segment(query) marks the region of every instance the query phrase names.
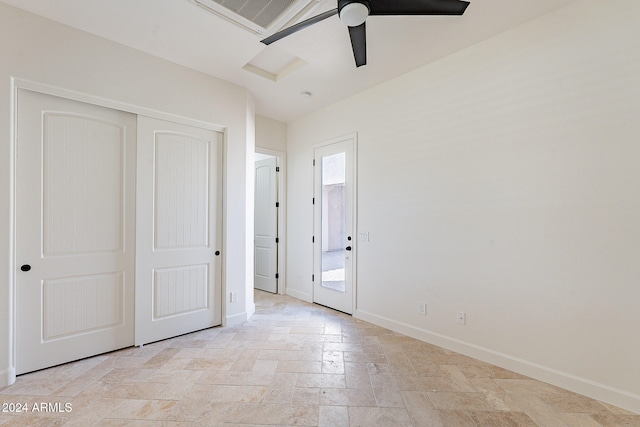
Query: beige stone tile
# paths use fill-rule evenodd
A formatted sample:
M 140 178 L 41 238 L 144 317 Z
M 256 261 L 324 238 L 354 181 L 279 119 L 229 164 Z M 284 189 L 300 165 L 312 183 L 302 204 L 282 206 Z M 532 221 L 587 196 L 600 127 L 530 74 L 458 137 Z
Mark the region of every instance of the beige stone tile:
M 383 426 L 405 425 L 437 427 L 448 426 L 565 426 L 569 427 L 640 426 L 639 415 L 525 377 L 507 370 L 402 335 L 327 309 L 290 298 L 256 292 L 257 313 L 247 323 L 230 327 L 213 328 L 141 347 L 133 347 L 77 362 L 21 376 L 16 385 L 0 390 L 0 399 L 19 399 L 29 402 L 70 401 L 74 410 L 67 414 L 27 414 L 23 417 L 0 414 L 0 425 L 136 426 L 147 427 L 169 426 L 283 426 L 287 425 L 332 426 L 360 425 Z
M 531 379 L 494 379 L 493 381 L 505 391 L 511 393 L 549 394 L 556 394 L 565 392 L 563 390 L 543 382 Z
M 398 388 L 399 383 L 398 380 L 400 378 L 392 375 L 380 374 L 370 374 L 369 377 L 371 386 L 377 388 Z
M 464 410 L 469 411 L 473 410 L 480 411 L 489 411 L 494 409 L 486 400 L 483 393 L 475 392 L 471 393 L 467 392 L 426 392 L 433 405 L 436 409 L 443 410 Z
M 316 335 L 320 335 L 324 334 L 325 328 L 324 326 L 310 327 L 297 326 L 291 328 L 290 331 L 291 334 L 295 334 Z
M 173 400 L 179 400 L 183 398 L 185 394 L 189 392 L 193 384 L 189 382 L 177 383 L 157 383 L 163 385 L 156 395 L 156 399 Z
M 236 403 L 226 407 L 212 405 L 206 411 L 210 411 L 210 416 L 205 420 L 203 420 L 203 425 L 212 425 L 216 426 L 226 423 L 269 425 L 316 425 L 318 416 L 318 407 L 311 406 L 305 407 L 298 407 L 287 405 L 279 404 Z
M 438 413 L 444 425 L 448 427 L 476 427 L 476 423 L 472 419 L 467 411 L 457 410 L 438 410 Z
M 115 368 L 108 372 L 102 377 L 101 376 L 100 381 L 108 383 L 134 383 L 147 381 L 156 373 L 156 369 L 133 368 L 129 369 L 119 368 Z
M 450 383 L 452 391 L 469 392 L 474 392 L 477 390 L 475 388 L 468 380 L 458 367 L 454 365 L 440 365 L 438 368 L 441 373 L 441 378 L 444 379 Z
M 442 365 L 442 364 L 462 366 L 484 365 L 484 362 L 463 355 L 450 352 L 446 354 L 446 350 L 442 349 L 442 352 L 433 352 L 428 355 L 428 359 L 433 363 L 437 365 Z
M 21 416 L 17 415 L 12 417 L 2 425 L 4 426 L 19 427 L 55 427 L 65 425 L 71 418 L 65 417 L 55 417 L 36 415 L 31 415 Z
M 127 399 L 139 399 L 150 400 L 159 398 L 160 394 L 165 386 L 165 384 L 157 383 L 136 383 L 126 384 L 118 383 L 116 384 L 112 384 L 104 394 L 104 396 L 108 398 Z
M 253 349 L 247 349 L 238 355 L 230 369 L 232 371 L 252 371 L 255 363 L 261 350 Z
M 144 368 L 158 368 L 165 364 L 177 354 L 181 350 L 174 348 L 165 348 L 153 356 L 144 363 Z
M 205 359 L 201 358 L 187 359 L 182 359 L 188 361 L 184 367 L 185 370 L 205 371 L 220 370 L 230 370 L 231 366 L 233 365 L 234 361 L 233 359 Z
M 0 395 L 26 395 L 45 396 L 51 394 L 56 390 L 67 385 L 71 381 L 62 381 L 58 379 L 40 379 L 18 378 L 14 384 L 0 390 Z
M 368 371 L 366 364 L 362 363 L 345 362 L 345 375 L 347 388 L 371 388 L 372 386 L 371 380 Z
M 270 374 L 274 374 L 276 371 L 278 365 L 278 361 L 272 360 L 256 360 L 251 371 L 255 373 Z
M 318 427 L 349 427 L 349 418 L 348 407 L 344 406 L 319 406 L 319 420 Z
M 292 397 L 291 404 L 294 406 L 304 406 L 309 405 L 320 406 L 320 400 L 321 388 L 295 388 Z
M 133 419 L 164 420 L 168 418 L 177 401 L 169 400 L 145 400 L 129 399 L 124 401 L 113 411 L 108 416 L 108 418 Z
M 481 378 L 504 379 L 528 379 L 527 377 L 506 369 L 491 365 L 459 365 L 458 368 L 467 378 Z
M 316 361 L 305 361 L 295 360 L 293 361 L 279 361 L 276 371 L 278 373 L 321 373 L 322 366 L 322 362 Z
M 54 391 L 51 395 L 60 396 L 66 396 L 70 397 L 75 396 L 83 391 L 92 385 L 95 379 L 80 379 L 76 378 L 75 380 L 69 382 L 65 382 L 64 385 Z
M 602 425 L 593 419 L 590 414 L 574 413 L 564 413 L 560 415 L 561 420 L 569 427 L 602 427 Z
M 437 411 L 428 397 L 423 392 L 411 391 L 403 391 L 401 394 L 403 401 L 412 422 L 415 427 L 445 427 Z
M 339 322 L 329 322 L 325 323 L 324 328 L 322 334 L 325 335 L 341 335 L 342 333 L 342 324 Z
M 413 376 L 394 376 L 396 382 L 400 390 L 405 391 L 421 391 L 425 392 L 429 391 L 431 392 L 438 391 L 438 388 L 447 388 L 451 385 L 441 382 L 438 378 Z
M 520 412 L 483 411 L 469 411 L 467 414 L 474 423 L 474 425 L 481 426 L 504 427 L 539 427 L 529 416 L 524 413 Z
M 402 408 L 380 408 L 358 407 L 348 407 L 350 427 L 367 427 L 376 426 L 399 427 L 412 427 L 412 423 L 406 409 Z
M 600 404 L 601 404 L 611 412 L 615 414 L 628 415 L 639 415 L 632 412 L 612 405 L 604 402 L 600 402 Z
M 345 370 L 344 365 L 344 361 L 343 352 L 335 351 L 326 351 L 322 353 L 322 373 L 335 374 L 344 374 Z
M 561 415 L 553 408 L 545 403 L 537 396 L 533 394 L 522 394 L 518 393 L 511 396 L 521 409 L 536 423 L 541 426 L 550 427 L 566 427 L 566 425 L 562 419 Z
M 417 376 L 418 374 L 415 369 L 413 365 L 408 361 L 404 362 L 394 361 L 389 361 L 388 366 L 392 375 L 407 376 Z
M 362 352 L 362 347 L 358 341 L 358 343 L 338 342 L 335 343 L 329 342 L 324 344 L 324 351 L 357 352 Z
M 268 349 L 266 350 L 262 349 L 259 354 L 258 359 L 265 360 L 290 361 L 322 361 L 322 354 L 316 354 L 311 352 L 300 350 L 295 351 L 289 350 L 272 350 Z
M 297 374 L 286 373 L 282 374 L 274 374 L 268 386 L 267 392 L 263 400 L 264 403 L 280 403 L 287 404 L 292 402 L 296 382 L 297 378 Z
M 320 404 L 323 406 L 331 405 L 340 406 L 367 406 L 376 407 L 376 402 L 375 397 L 371 388 L 367 389 L 360 388 L 358 389 L 322 389 L 320 396 Z
M 215 371 L 213 372 L 205 373 L 198 379 L 197 383 L 208 384 L 237 385 L 269 385 L 272 375 L 270 374 L 252 372 L 232 371 Z
M 482 378 L 471 378 L 470 381 L 478 392 L 484 393 L 486 401 L 496 410 L 501 411 L 514 411 L 518 412 L 521 411 L 520 407 L 515 403 L 509 394 L 508 394 L 490 379 Z
M 421 358 L 417 358 L 413 357 L 415 358 L 410 359 L 410 363 L 414 370 L 418 376 L 433 377 L 437 377 L 441 375 L 441 371 L 439 370 L 437 365 L 430 360 L 423 357 Z
M 640 426 L 640 415 L 609 414 L 594 414 L 590 416 L 597 422 L 604 427 L 617 427 Z
M 214 387 L 208 399 L 213 403 L 232 402 L 256 403 L 262 401 L 267 392 L 267 386 L 253 386 L 219 385 Z
M 202 371 L 188 370 L 156 370 L 154 374 L 148 379 L 149 382 L 171 384 L 194 384 L 199 378 L 202 374 Z
M 386 356 L 382 353 L 355 352 L 349 351 L 345 351 L 343 356 L 345 362 L 365 363 L 387 363 Z
M 296 387 L 309 387 L 332 388 L 346 388 L 346 379 L 344 375 L 336 374 L 298 374 L 297 376 Z
M 609 409 L 602 405 L 599 401 L 583 396 L 570 393 L 559 393 L 561 394 L 547 395 L 540 395 L 539 397 L 543 402 L 552 407 L 557 411 L 563 413 L 603 413 L 607 414 L 610 413 Z
M 176 403 L 167 416 L 167 420 L 189 422 L 202 420 L 203 419 L 211 404 L 208 400 L 194 399 L 184 399 L 184 398 Z
M 377 407 L 387 407 L 391 408 L 393 407 L 404 408 L 404 404 L 400 392 L 399 387 L 374 387 L 373 390 Z

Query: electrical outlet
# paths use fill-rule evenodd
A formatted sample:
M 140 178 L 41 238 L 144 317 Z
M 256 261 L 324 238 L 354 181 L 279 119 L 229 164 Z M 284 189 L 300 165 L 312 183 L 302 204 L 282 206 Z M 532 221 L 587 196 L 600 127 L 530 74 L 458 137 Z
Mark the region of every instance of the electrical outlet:
M 419 314 L 426 315 L 426 303 L 422 302 L 419 302 L 418 305 L 418 310 Z
M 230 294 L 230 302 L 237 302 L 238 298 L 238 292 L 236 291 L 232 291 Z
M 458 313 L 457 311 L 457 323 L 460 324 L 465 325 L 466 323 L 466 313 L 464 312 L 459 311 Z
M 369 232 L 360 232 L 359 235 L 359 240 L 364 242 L 368 242 L 369 240 Z

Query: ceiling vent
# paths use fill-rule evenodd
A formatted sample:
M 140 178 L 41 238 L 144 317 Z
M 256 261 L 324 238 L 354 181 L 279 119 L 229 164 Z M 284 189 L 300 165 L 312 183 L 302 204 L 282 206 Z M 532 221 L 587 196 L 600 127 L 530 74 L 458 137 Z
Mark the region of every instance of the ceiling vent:
M 294 22 L 313 11 L 318 5 L 319 0 L 188 0 L 204 9 L 224 19 L 254 33 L 262 35 L 275 32 Z

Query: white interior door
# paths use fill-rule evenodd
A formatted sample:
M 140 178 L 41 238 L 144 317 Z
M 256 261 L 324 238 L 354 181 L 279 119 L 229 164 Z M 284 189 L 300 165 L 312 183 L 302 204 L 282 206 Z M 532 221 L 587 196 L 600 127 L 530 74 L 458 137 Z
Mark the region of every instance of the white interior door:
M 353 314 L 354 300 L 354 261 L 355 241 L 353 237 L 355 181 L 355 161 L 354 154 L 355 138 L 349 138 L 319 147 L 314 150 L 315 183 L 314 200 L 314 286 L 313 301 L 349 314 Z
M 273 156 L 255 162 L 255 204 L 254 227 L 254 288 L 277 294 L 278 276 L 277 278 L 278 264 L 278 205 L 277 158 Z
M 137 218 L 136 265 L 136 319 L 135 344 L 139 345 L 221 324 L 221 261 L 220 251 L 222 222 L 221 207 L 221 165 L 222 135 L 218 132 L 140 116 L 138 121 Z
M 16 241 L 16 370 L 20 374 L 133 345 L 135 197 L 136 118 L 131 114 L 20 89 L 17 98 Z

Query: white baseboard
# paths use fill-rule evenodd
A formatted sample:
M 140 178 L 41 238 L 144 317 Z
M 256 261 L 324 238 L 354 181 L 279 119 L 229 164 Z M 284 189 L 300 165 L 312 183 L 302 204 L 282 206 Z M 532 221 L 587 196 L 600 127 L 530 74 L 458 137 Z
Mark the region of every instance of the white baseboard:
M 228 316 L 225 316 L 223 320 L 223 326 L 233 326 L 241 324 L 247 321 L 249 317 L 247 312 L 243 312 L 241 313 L 240 313 Z M 254 312 L 255 310 L 255 305 L 254 307 Z
M 308 302 L 312 302 L 312 295 L 309 293 L 304 292 L 289 288 L 286 289 L 286 294 L 297 299 L 299 299 Z
M 593 381 L 547 367 L 457 339 L 446 336 L 361 310 L 356 310 L 354 317 L 431 344 L 439 346 L 530 377 L 616 406 L 640 414 L 640 396 Z
M 15 368 L 11 367 L 6 370 L 2 371 L 0 371 L 0 388 L 3 388 L 11 385 L 15 383 L 16 377 L 16 373 Z

